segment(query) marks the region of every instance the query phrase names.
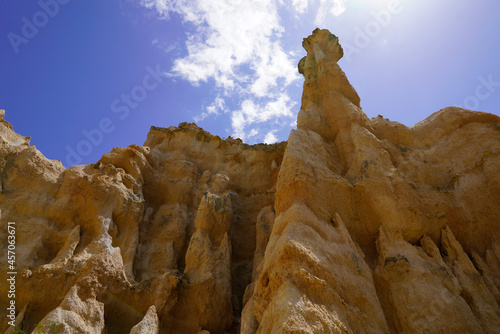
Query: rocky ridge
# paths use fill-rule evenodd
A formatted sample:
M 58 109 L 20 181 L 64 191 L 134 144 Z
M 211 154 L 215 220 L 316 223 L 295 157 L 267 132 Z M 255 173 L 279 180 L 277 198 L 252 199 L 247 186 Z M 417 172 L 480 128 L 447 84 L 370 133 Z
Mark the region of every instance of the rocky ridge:
M 7 240 L 7 221 L 16 222 L 17 252 L 16 325 L 25 332 L 88 333 L 446 333 L 500 333 L 500 118 L 494 115 L 451 107 L 439 111 L 411 127 L 379 117 L 368 119 L 361 109 L 360 98 L 337 63 L 343 53 L 337 37 L 326 30 L 316 30 L 302 43 L 308 55 L 299 62 L 299 72 L 305 76 L 302 106 L 287 143 L 248 145 L 235 138 L 222 139 L 186 122 L 170 128 L 152 127 L 144 145 L 113 149 L 94 164 L 64 168 L 60 162 L 48 160 L 4 119 L 0 119 L 0 207 L 1 211 L 0 240 Z M 0 285 L 0 305 L 8 305 L 7 284 Z M 2 316 L 0 332 L 13 333 L 9 318 Z M 0 281 L 7 282 L 7 262 L 0 260 Z M 2 253 L 7 254 L 7 242 L 1 241 Z

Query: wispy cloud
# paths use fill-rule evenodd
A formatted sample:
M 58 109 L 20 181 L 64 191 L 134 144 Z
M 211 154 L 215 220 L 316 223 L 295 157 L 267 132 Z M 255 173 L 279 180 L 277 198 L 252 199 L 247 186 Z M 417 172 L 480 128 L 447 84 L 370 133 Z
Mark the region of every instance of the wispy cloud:
M 225 104 L 225 100 L 220 97 L 221 96 L 217 96 L 213 102 L 208 106 L 204 109 L 206 110 L 199 115 L 198 115 L 193 118 L 195 122 L 200 122 L 204 120 L 206 118 L 212 115 L 220 115 L 221 112 L 225 113 L 229 111 L 228 110 Z
M 297 59 L 290 53 L 285 51 L 281 40 L 284 29 L 281 24 L 278 10 L 281 5 L 287 6 L 297 13 L 304 13 L 309 10 L 311 0 L 264 0 L 242 1 L 216 0 L 141 0 L 144 6 L 157 11 L 160 16 L 168 18 L 170 13 L 178 13 L 186 24 L 191 24 L 195 31 L 188 34 L 186 42 L 187 55 L 176 59 L 170 74 L 188 81 L 194 86 L 213 81 L 219 93 L 212 103 L 193 119 L 198 123 L 209 117 L 230 112 L 233 135 L 243 139 L 248 138 L 269 141 L 275 137 L 275 131 L 266 132 L 255 126 L 264 122 L 271 122 L 275 128 L 293 122 L 293 105 L 286 91 L 293 82 L 299 79 L 296 67 Z M 346 0 L 321 0 L 317 18 L 323 20 L 325 11 L 338 15 L 343 12 Z M 225 100 L 229 95 L 242 102 L 238 108 L 229 109 Z
M 306 12 L 306 11 L 308 7 L 308 0 L 292 0 L 292 3 L 296 11 L 302 14 L 302 13 Z
M 157 39 L 153 39 L 155 40 L 152 40 L 152 45 L 153 45 L 162 50 L 166 53 L 169 53 L 176 49 L 178 46 L 178 44 L 177 43 L 173 43 L 167 44 L 161 42 Z
M 264 143 L 269 144 L 275 143 L 278 140 L 275 134 L 278 131 L 276 130 L 271 130 L 271 131 L 267 133 L 264 139 Z
M 284 118 L 289 119 L 293 116 L 292 109 L 295 104 L 286 93 L 281 93 L 279 96 L 264 103 L 257 103 L 251 99 L 244 100 L 241 104 L 241 109 L 232 112 L 231 118 L 233 131 L 235 136 L 239 137 L 243 140 L 247 138 L 246 132 L 246 128 L 253 125 L 273 120 L 273 123 L 280 127 L 280 120 Z
M 329 13 L 333 14 L 334 16 L 338 16 L 345 12 L 346 8 L 345 5 L 348 0 L 320 0 L 319 8 L 316 15 L 315 24 L 319 26 L 323 25 L 325 20 L 326 14 Z

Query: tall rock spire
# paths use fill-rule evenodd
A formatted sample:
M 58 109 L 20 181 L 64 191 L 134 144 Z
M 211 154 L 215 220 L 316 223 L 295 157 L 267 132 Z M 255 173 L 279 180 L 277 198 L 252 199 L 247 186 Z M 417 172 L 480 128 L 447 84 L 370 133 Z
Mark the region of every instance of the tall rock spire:
M 298 116 L 297 125 L 299 129 L 312 130 L 318 133 L 327 141 L 333 140 L 337 134 L 340 128 L 348 126 L 354 122 L 368 128 L 369 120 L 360 108 L 360 98 L 337 63 L 343 57 L 343 51 L 338 38 L 327 30 L 315 29 L 311 35 L 304 39 L 302 44 L 308 55 L 301 59 L 298 66 L 299 73 L 303 74 L 305 78 L 302 100 L 302 106 Z
M 498 147 L 500 133 L 494 124 L 500 120 L 497 116 L 455 108 L 444 109 L 411 128 L 379 117 L 369 120 L 360 108 L 360 99 L 337 63 L 344 54 L 337 38 L 326 30 L 317 29 L 302 43 L 308 55 L 299 62 L 299 71 L 305 78 L 301 109 L 298 116 L 297 129 L 291 131 L 276 183 L 275 218 L 263 259 L 259 259 L 254 282 L 250 286 L 241 320 L 241 334 L 280 333 L 415 333 L 433 332 L 488 333 L 497 331 L 500 311 L 492 296 L 498 290 L 490 283 L 489 274 L 472 285 L 467 275 L 459 271 L 451 252 L 442 259 L 438 247 L 451 250 L 450 242 L 440 236 L 443 229 L 457 236 L 457 252 L 471 273 L 478 273 L 459 246 L 493 254 L 495 245 L 489 235 L 498 224 L 495 211 L 500 208 L 493 198 L 500 190 L 497 186 L 483 187 L 495 178 L 487 166 L 498 166 Z M 473 192 L 469 182 L 482 191 L 475 194 L 480 200 L 464 194 Z M 472 235 L 478 236 L 479 243 L 471 244 Z M 467 156 L 458 152 L 469 152 Z

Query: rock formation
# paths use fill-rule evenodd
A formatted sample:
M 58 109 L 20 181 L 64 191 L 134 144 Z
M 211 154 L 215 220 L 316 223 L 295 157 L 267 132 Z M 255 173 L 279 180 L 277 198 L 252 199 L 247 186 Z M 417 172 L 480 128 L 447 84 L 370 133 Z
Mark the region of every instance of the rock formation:
M 178 127 L 152 128 L 144 145 L 113 149 L 94 164 L 64 168 L 60 162 L 48 160 L 0 116 L 0 197 L 2 254 L 7 254 L 8 222 L 16 222 L 16 325 L 26 333 L 247 333 L 500 333 L 500 116 L 452 107 L 445 108 L 411 127 L 379 117 L 368 119 L 361 109 L 360 98 L 337 63 L 343 53 L 337 37 L 319 28 L 302 43 L 308 55 L 299 62 L 299 71 L 305 78 L 301 110 L 287 143 L 248 145 L 237 139 L 216 137 L 192 124 L 182 123 Z M 9 305 L 8 284 L 0 284 L 0 305 Z M 9 317 L 1 316 L 0 332 L 13 333 Z M 5 256 L 0 263 L 0 281 L 7 282 L 8 264 Z

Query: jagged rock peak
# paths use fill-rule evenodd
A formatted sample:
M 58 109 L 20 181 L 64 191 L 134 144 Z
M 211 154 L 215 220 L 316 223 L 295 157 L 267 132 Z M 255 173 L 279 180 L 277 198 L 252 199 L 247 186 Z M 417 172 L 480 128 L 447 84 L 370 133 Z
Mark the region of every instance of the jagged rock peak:
M 245 143 L 239 138 L 233 138 L 231 135 L 224 139 L 217 135 L 214 135 L 195 124 L 195 123 L 182 122 L 177 126 L 161 127 L 151 126 L 150 131 L 147 136 L 147 141 L 143 144 L 152 148 L 162 141 L 166 138 L 171 138 L 172 136 L 181 135 L 183 133 L 192 138 L 193 137 L 204 142 L 211 142 L 218 143 L 219 146 L 227 147 L 228 146 L 240 147 L 242 149 L 258 150 L 267 151 L 272 151 L 276 149 L 281 149 L 286 146 L 286 141 L 269 144 L 264 143 L 250 144 Z
M 348 80 L 345 74 L 337 63 L 343 54 L 342 48 L 339 43 L 338 38 L 327 30 L 316 29 L 311 36 L 303 40 L 303 46 L 307 53 L 306 57 L 301 59 L 298 66 L 298 70 L 305 77 L 301 109 L 298 115 L 297 123 L 298 129 L 311 130 L 319 134 L 327 141 L 334 140 L 339 130 L 356 123 L 365 128 L 370 128 L 369 121 L 361 109 L 359 96 Z
M 311 35 L 303 39 L 302 45 L 304 49 L 308 52 L 318 52 L 319 55 L 328 57 L 336 62 L 338 62 L 343 56 L 343 50 L 339 42 L 339 38 L 326 29 L 322 29 L 316 28 Z M 299 63 L 299 73 L 303 74 L 303 67 L 306 57 L 303 57 Z

